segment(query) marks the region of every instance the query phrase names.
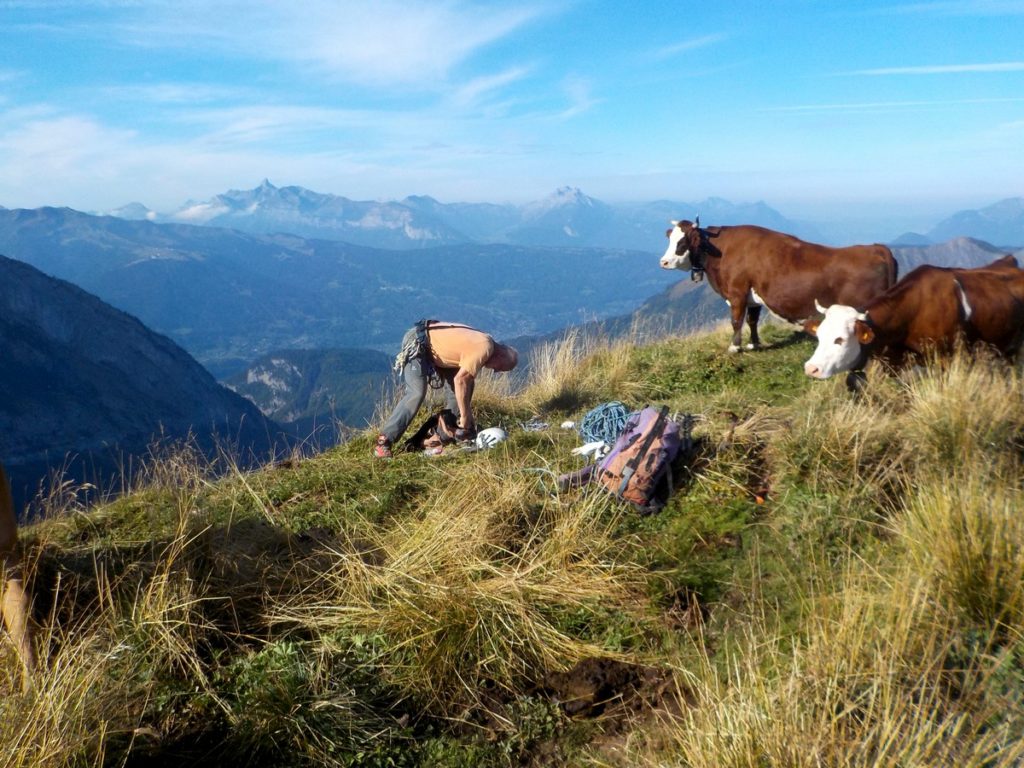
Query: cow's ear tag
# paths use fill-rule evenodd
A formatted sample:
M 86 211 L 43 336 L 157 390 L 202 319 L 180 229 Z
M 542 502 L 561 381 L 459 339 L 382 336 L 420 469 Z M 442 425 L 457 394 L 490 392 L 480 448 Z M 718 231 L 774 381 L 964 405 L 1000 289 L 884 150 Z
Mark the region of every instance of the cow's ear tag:
M 804 329 L 809 335 L 816 336 L 819 325 L 819 321 L 815 320 L 809 320 L 804 323 Z
M 874 339 L 875 335 L 872 329 L 864 323 L 859 322 L 857 323 L 858 329 L 858 335 L 859 341 L 863 344 L 869 343 Z

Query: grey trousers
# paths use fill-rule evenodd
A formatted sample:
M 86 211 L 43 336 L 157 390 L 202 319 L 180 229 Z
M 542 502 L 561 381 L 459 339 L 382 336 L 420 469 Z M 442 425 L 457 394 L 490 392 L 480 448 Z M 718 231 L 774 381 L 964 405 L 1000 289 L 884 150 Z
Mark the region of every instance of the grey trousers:
M 427 376 L 423 374 L 422 364 L 419 359 L 412 359 L 404 366 L 402 372 L 405 386 L 403 396 L 382 428 L 381 433 L 392 443 L 396 442 L 404 433 L 420 408 L 426 395 L 429 383 Z M 457 369 L 437 368 L 438 373 L 444 381 L 445 406 L 459 418 L 460 414 L 454 391 L 454 379 Z

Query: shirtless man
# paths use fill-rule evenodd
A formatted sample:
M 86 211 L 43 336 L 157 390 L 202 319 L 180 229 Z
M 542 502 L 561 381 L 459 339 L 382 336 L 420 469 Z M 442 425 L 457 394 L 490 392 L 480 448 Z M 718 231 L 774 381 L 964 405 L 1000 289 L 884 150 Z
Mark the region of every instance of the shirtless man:
M 396 363 L 396 369 L 401 371 L 405 384 L 405 393 L 382 429 L 374 448 L 374 455 L 379 458 L 391 458 L 393 445 L 404 433 L 422 404 L 432 378 L 439 380 L 445 391 L 446 406 L 458 419 L 457 439 L 472 439 L 477 432 L 472 409 L 472 399 L 476 377 L 483 366 L 498 372 L 511 371 L 518 363 L 518 353 L 513 347 L 495 342 L 490 335 L 462 324 L 424 319 L 406 333 Z

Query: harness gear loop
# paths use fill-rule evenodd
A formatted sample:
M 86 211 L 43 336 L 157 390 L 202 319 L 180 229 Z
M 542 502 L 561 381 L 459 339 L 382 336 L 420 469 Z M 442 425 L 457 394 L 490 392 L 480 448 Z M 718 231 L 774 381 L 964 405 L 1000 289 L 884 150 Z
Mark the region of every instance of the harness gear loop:
M 414 325 L 415 335 L 402 348 L 396 357 L 394 367 L 396 374 L 401 375 L 404 368 L 410 361 L 416 359 L 420 360 L 421 370 L 430 387 L 434 389 L 441 389 L 444 385 L 444 381 L 436 369 L 427 331 L 428 325 L 438 321 L 427 319 L 421 319 Z

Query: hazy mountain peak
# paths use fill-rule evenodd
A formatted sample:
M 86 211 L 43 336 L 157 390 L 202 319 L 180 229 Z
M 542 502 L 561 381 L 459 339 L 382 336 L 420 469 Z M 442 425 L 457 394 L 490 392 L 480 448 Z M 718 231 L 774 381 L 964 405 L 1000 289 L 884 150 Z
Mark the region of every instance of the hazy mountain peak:
M 935 241 L 940 241 L 966 234 L 1001 246 L 1012 247 L 1024 244 L 1024 198 L 1006 198 L 982 209 L 960 211 L 945 219 L 928 232 L 928 236 Z
M 400 203 L 414 207 L 422 207 L 432 209 L 443 205 L 435 198 L 429 195 L 407 195 Z
M 1013 198 L 1007 198 L 981 209 L 980 212 L 996 218 L 1009 218 L 1021 216 L 1024 212 L 1024 198 L 1018 197 Z
M 890 241 L 889 245 L 894 246 L 926 246 L 931 244 L 931 240 L 926 236 L 916 232 L 907 231 Z
M 550 195 L 541 201 L 541 205 L 546 203 L 553 207 L 557 206 L 576 205 L 581 205 L 589 207 L 594 207 L 596 201 L 582 192 L 578 187 L 564 186 L 557 189 Z
M 102 214 L 100 214 L 128 220 L 143 220 L 154 221 L 158 219 L 158 214 L 139 202 L 132 202 L 113 210 Z

